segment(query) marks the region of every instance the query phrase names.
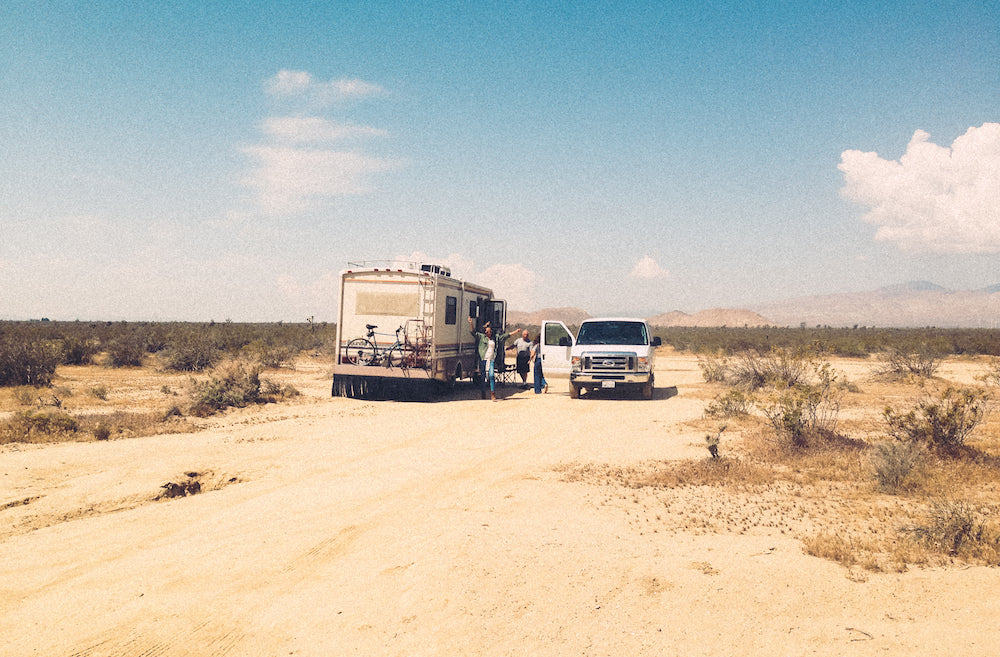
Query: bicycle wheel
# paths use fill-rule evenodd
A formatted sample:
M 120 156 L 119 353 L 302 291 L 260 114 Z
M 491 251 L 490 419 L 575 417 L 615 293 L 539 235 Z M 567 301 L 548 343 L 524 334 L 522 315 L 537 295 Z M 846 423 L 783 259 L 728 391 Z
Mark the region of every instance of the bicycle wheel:
M 346 348 L 346 356 L 349 363 L 359 365 L 369 365 L 374 361 L 376 353 L 375 346 L 369 341 L 363 338 L 355 338 L 350 341 Z
M 389 351 L 387 363 L 391 367 L 401 367 L 405 368 L 411 366 L 413 362 L 413 354 L 412 349 L 400 345 L 396 345 Z

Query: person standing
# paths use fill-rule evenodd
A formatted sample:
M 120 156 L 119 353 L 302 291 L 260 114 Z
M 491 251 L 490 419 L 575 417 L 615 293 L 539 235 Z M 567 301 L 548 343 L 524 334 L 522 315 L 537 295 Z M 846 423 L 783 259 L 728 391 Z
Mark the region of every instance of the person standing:
M 500 346 L 510 336 L 509 332 L 495 337 L 488 321 L 481 332 L 476 331 L 473 317 L 468 317 L 470 330 L 477 342 L 477 351 L 479 359 L 481 398 L 485 399 L 487 382 L 490 389 L 492 401 L 496 401 L 495 388 L 495 362 Z
M 527 377 L 530 366 L 532 346 L 532 342 L 528 339 L 529 333 L 527 329 L 524 329 L 519 338 L 515 341 L 513 346 L 516 350 L 516 371 L 520 376 L 522 380 L 522 388 L 527 388 Z
M 531 348 L 531 354 L 530 358 L 533 363 L 534 389 L 535 394 L 539 394 L 548 390 L 548 384 L 544 377 L 541 353 L 541 333 L 536 338 Z

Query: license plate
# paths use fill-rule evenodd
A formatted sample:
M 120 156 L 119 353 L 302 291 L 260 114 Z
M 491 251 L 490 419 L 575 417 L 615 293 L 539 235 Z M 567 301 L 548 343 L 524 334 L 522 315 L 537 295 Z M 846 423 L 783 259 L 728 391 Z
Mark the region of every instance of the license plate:
M 602 382 L 601 387 L 604 388 L 610 389 L 615 388 L 615 386 L 616 382 L 611 380 L 607 380 Z

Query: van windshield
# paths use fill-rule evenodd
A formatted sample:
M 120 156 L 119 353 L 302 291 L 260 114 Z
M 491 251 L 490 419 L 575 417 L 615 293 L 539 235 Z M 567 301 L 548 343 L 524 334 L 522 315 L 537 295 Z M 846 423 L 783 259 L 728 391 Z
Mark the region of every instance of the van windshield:
M 577 345 L 648 345 L 648 338 L 644 322 L 626 321 L 603 321 L 601 322 L 586 322 L 581 326 L 577 341 Z

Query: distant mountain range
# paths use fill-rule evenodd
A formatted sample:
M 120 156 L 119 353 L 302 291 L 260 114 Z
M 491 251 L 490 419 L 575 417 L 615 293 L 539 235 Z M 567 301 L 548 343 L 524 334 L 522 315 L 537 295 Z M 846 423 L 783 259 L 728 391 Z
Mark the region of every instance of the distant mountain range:
M 800 297 L 778 302 L 754 305 L 746 309 L 709 309 L 690 314 L 676 310 L 646 318 L 651 326 L 667 327 L 760 326 L 846 326 L 976 328 L 1000 328 L 1000 284 L 976 290 L 952 290 L 927 281 L 914 281 L 865 292 Z M 508 311 L 508 323 L 513 326 L 539 325 L 543 319 L 558 319 L 569 325 L 577 325 L 591 315 L 579 308 L 551 308 L 530 312 Z
M 801 297 L 779 302 L 757 305 L 752 308 L 779 325 L 798 325 L 804 322 L 808 326 L 820 325 L 841 326 L 922 327 L 926 326 L 968 328 L 1000 328 L 1000 284 L 974 290 L 952 290 L 927 281 L 915 281 L 867 292 Z

